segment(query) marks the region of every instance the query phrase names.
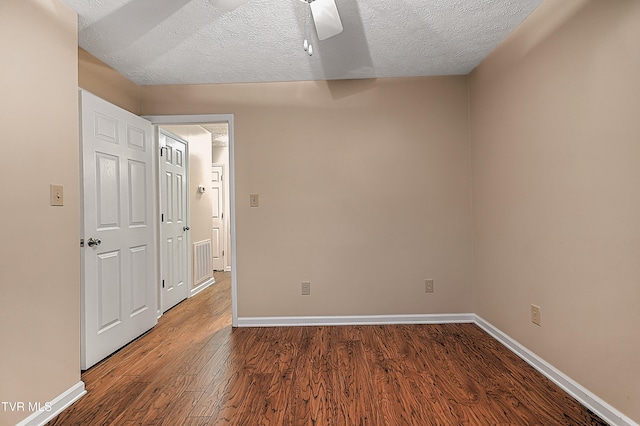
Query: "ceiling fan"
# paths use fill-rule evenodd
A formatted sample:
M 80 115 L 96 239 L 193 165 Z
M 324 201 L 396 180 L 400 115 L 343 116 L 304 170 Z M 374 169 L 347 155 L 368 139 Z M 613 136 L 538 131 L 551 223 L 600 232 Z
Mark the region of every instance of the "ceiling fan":
M 325 40 L 342 32 L 343 28 L 335 0 L 301 0 L 309 5 L 312 19 L 313 19 L 319 41 Z M 313 52 L 313 47 L 306 37 L 303 43 L 304 50 L 312 57 Z
M 300 0 L 309 5 L 311 14 L 319 40 L 322 41 L 341 33 L 343 28 L 335 0 Z M 232 11 L 248 1 L 249 0 L 211 0 L 217 7 L 225 11 Z M 312 55 L 314 49 L 306 38 L 303 45 L 305 51 Z

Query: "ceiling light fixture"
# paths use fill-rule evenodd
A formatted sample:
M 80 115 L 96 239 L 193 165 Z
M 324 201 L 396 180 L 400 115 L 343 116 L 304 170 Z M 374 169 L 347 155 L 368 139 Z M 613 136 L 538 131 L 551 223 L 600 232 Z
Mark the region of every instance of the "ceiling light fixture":
M 342 32 L 343 28 L 335 0 L 301 0 L 309 5 L 309 14 L 305 18 L 305 39 L 303 43 L 303 48 L 311 56 L 313 53 L 313 45 L 309 42 L 308 31 L 308 24 L 309 18 L 313 19 L 319 41 L 325 40 Z

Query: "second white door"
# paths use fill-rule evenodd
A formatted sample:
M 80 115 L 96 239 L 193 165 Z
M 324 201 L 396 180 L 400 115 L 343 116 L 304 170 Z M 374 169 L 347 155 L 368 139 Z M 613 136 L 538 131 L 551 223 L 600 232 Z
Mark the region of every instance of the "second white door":
M 212 182 L 211 186 L 212 194 L 212 270 L 224 271 L 224 249 L 225 245 L 224 230 L 224 223 L 223 219 L 224 215 L 223 166 L 219 165 L 212 165 Z
M 188 297 L 189 292 L 188 265 L 189 230 L 188 221 L 188 175 L 187 171 L 188 151 L 188 146 L 186 142 L 160 129 L 159 134 L 159 144 L 161 151 L 160 161 L 161 165 L 161 228 L 162 284 L 162 312 L 166 311 Z

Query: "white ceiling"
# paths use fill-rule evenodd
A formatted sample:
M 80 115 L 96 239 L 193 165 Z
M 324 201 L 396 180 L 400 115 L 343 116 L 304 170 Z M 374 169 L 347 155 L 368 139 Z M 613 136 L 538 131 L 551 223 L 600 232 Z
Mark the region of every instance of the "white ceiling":
M 207 131 L 211 133 L 213 147 L 223 147 L 228 146 L 229 141 L 229 137 L 228 128 L 229 124 L 225 122 L 223 123 L 216 123 L 202 124 L 201 126 Z
M 345 29 L 343 33 L 321 42 L 317 40 L 307 3 L 298 0 L 62 0 L 79 14 L 79 45 L 139 85 L 257 82 L 450 75 L 463 75 L 469 73 L 516 27 L 540 4 L 543 0 L 335 0 Z M 315 53 L 311 57 L 302 49 L 306 33 L 312 41 Z

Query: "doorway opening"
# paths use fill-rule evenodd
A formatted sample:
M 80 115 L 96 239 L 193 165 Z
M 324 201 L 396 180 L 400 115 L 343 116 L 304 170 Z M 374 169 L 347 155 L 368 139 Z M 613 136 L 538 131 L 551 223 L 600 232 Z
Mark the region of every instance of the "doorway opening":
M 233 114 L 209 114 L 201 115 L 148 116 L 144 117 L 157 127 L 188 141 L 190 154 L 190 173 L 191 181 L 189 188 L 190 219 L 189 223 L 192 248 L 192 296 L 205 287 L 198 285 L 200 273 L 204 273 L 203 280 L 215 270 L 231 271 L 231 290 L 232 326 L 237 327 L 237 287 L 235 233 L 235 201 L 234 154 L 233 145 L 234 137 Z

